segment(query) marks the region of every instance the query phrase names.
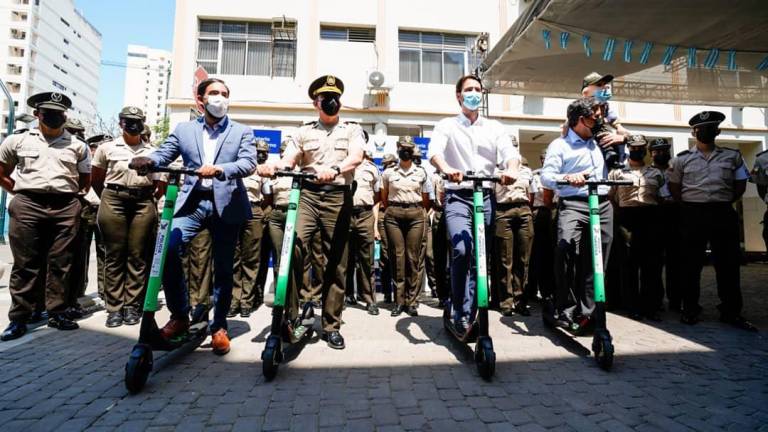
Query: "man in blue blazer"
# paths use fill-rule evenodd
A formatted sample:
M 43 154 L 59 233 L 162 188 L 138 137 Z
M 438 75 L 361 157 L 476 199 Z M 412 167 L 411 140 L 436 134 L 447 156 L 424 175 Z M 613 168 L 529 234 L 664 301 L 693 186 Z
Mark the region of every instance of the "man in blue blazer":
M 199 119 L 179 124 L 160 147 L 147 157 L 133 158 L 131 168 L 146 170 L 154 166 L 167 166 L 181 156 L 185 167 L 197 170 L 198 176 L 186 175 L 177 200 L 163 277 L 163 284 L 171 318 L 161 331 L 164 338 L 170 339 L 188 330 L 190 324 L 188 291 L 183 275 L 181 258 L 190 240 L 205 227 L 211 230 L 214 262 L 214 316 L 210 326 L 214 354 L 225 355 L 230 349 L 226 317 L 232 297 L 234 251 L 241 225 L 252 217 L 250 204 L 241 178 L 253 173 L 256 166 L 256 152 L 252 142 L 252 131 L 249 127 L 233 121 L 227 116 L 229 89 L 222 80 L 211 78 L 200 83 L 197 89 L 197 102 L 206 114 Z

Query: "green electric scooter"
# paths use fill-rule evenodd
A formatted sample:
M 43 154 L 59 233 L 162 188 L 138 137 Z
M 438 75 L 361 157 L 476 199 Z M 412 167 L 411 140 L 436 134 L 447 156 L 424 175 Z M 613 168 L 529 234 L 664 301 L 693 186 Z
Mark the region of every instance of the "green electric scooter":
M 158 297 L 161 287 L 168 242 L 172 228 L 172 223 L 181 175 L 197 175 L 196 170 L 161 167 L 155 167 L 150 171 L 157 172 L 165 172 L 169 174 L 169 178 L 165 196 L 165 200 L 155 245 L 147 288 L 144 302 L 138 343 L 134 347 L 125 368 L 125 375 L 124 382 L 128 391 L 134 394 L 140 392 L 143 388 L 153 367 L 153 350 L 164 351 L 172 351 L 185 346 L 199 345 L 206 338 L 208 325 L 206 321 L 195 323 L 191 325 L 187 333 L 171 340 L 167 340 L 161 336 L 160 331 L 155 320 L 155 313 L 158 309 Z
M 499 182 L 499 177 L 476 175 L 468 171 L 462 178 L 473 182 L 473 230 L 476 267 L 476 290 L 477 316 L 465 333 L 461 333 L 455 328 L 452 318 L 452 303 L 447 300 L 443 315 L 443 321 L 445 329 L 458 341 L 465 344 L 476 342 L 474 353 L 474 359 L 480 376 L 486 380 L 490 380 L 494 374 L 496 357 L 493 346 L 493 342 L 489 332 L 488 310 L 489 306 L 489 288 L 487 267 L 483 188 L 483 182 Z
M 263 364 L 263 374 L 268 381 L 276 376 L 279 365 L 284 359 L 284 343 L 293 344 L 311 337 L 315 320 L 314 308 L 311 301 L 306 303 L 297 322 L 289 322 L 285 316 L 285 309 L 295 234 L 295 230 L 302 180 L 315 179 L 315 175 L 305 173 L 289 171 L 276 171 L 275 176 L 289 177 L 293 178 L 281 251 L 273 305 L 271 329 L 261 356 Z
M 586 320 L 579 323 L 574 323 L 567 329 L 571 334 L 582 335 L 588 327 L 592 326 L 593 332 L 592 351 L 599 366 L 606 371 L 610 370 L 613 364 L 614 354 L 614 348 L 611 335 L 607 327 L 606 311 L 605 306 L 606 299 L 605 292 L 601 230 L 598 189 L 599 186 L 632 186 L 633 182 L 629 180 L 587 180 L 586 184 L 588 188 L 589 222 L 593 269 L 594 300 L 595 306 L 591 316 Z M 554 305 L 551 299 L 547 299 L 542 315 L 545 325 L 553 328 L 557 326 L 554 316 Z M 557 185 L 567 185 L 570 183 L 558 180 Z

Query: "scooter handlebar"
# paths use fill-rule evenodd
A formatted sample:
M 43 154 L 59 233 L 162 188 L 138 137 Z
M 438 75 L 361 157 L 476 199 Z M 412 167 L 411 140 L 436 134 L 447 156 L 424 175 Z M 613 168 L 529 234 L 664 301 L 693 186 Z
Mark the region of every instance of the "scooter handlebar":
M 501 181 L 499 176 L 477 175 L 470 173 L 472 172 L 468 172 L 463 174 L 463 181 L 484 181 L 495 182 L 497 183 Z M 450 178 L 445 174 L 441 174 L 441 178 L 446 180 Z
M 634 182 L 630 180 L 587 180 L 584 185 L 590 186 L 588 185 L 599 186 L 603 185 L 606 186 L 633 186 Z M 559 185 L 566 186 L 571 184 L 567 181 L 561 180 L 556 182 L 558 186 Z
M 185 168 L 176 168 L 168 167 L 154 166 L 149 169 L 150 172 L 163 172 L 171 174 L 177 174 L 182 175 L 180 174 L 191 175 L 198 175 L 197 171 L 193 169 Z
M 300 178 L 305 179 L 312 180 L 316 179 L 316 175 L 308 173 L 292 171 L 284 170 L 275 170 L 275 176 L 280 177 L 287 177 Z

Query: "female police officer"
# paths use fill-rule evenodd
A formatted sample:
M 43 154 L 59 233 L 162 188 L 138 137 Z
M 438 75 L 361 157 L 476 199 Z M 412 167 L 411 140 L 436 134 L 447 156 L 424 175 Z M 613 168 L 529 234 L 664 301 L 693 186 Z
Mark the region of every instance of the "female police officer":
M 396 304 L 390 315 L 397 316 L 407 309 L 408 315 L 417 316 L 417 302 L 421 285 L 419 275 L 422 242 L 425 226 L 425 211 L 429 209 L 429 185 L 426 171 L 412 163 L 415 145 L 410 136 L 403 136 L 398 141 L 399 164 L 386 170 L 382 177 L 381 199 L 385 210 L 385 227 L 388 240 L 390 262 L 392 266 L 396 291 Z
M 105 301 L 108 314 L 106 327 L 116 327 L 123 324 L 132 325 L 139 323 L 139 311 L 148 271 L 149 251 L 157 224 L 157 211 L 154 194 L 162 194 L 161 182 L 151 175 L 139 175 L 127 166 L 134 157 L 149 155 L 154 148 L 141 139 L 145 118 L 142 111 L 135 107 L 124 107 L 119 114 L 122 136 L 98 146 L 93 161 L 92 186 L 102 199 L 96 220 L 103 239 L 105 251 Z

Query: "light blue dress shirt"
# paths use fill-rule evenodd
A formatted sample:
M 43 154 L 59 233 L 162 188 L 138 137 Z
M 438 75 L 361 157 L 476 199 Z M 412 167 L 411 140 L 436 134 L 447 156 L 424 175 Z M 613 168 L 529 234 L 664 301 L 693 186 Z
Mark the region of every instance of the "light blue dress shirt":
M 589 180 L 602 180 L 608 177 L 603 156 L 601 150 L 593 138 L 585 140 L 578 136 L 573 130 L 569 128 L 567 135 L 556 139 L 548 146 L 544 163 L 541 173 L 541 181 L 544 187 L 556 191 L 559 197 L 563 198 L 575 196 L 582 197 L 588 197 L 588 189 L 585 185 L 581 188 L 557 185 L 557 181 L 564 180 L 565 175 L 586 172 L 590 173 Z M 609 186 L 600 186 L 597 191 L 601 195 L 608 195 Z

